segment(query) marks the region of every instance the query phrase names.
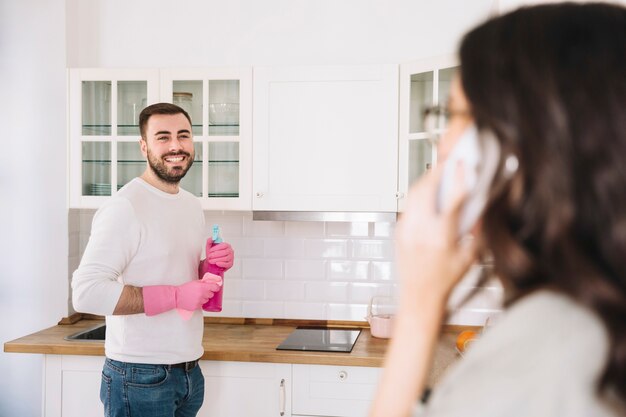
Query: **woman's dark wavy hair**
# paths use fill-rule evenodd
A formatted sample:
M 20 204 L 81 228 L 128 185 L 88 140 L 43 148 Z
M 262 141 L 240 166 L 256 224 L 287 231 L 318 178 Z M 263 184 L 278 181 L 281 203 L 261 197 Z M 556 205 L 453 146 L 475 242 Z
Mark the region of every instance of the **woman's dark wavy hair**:
M 566 294 L 593 310 L 602 319 L 610 338 L 609 358 L 598 385 L 600 391 L 613 386 L 621 399 L 626 400 L 626 9 L 617 5 L 561 3 L 523 8 L 488 21 L 467 34 L 460 47 L 461 79 L 478 127 L 491 129 L 499 139 L 504 155 L 513 153 L 520 160 L 519 169 L 507 185 L 494 194 L 484 216 L 483 227 L 486 244 L 493 256 L 495 273 L 503 279 L 509 304 L 540 288 L 550 288 Z

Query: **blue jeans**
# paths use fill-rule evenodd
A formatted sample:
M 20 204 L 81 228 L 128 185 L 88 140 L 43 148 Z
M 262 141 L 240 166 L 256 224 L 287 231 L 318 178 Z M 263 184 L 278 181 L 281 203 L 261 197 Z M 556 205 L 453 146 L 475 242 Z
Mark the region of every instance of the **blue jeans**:
M 103 366 L 100 398 L 103 403 L 106 417 L 195 417 L 203 403 L 204 395 L 204 379 L 200 367 L 196 366 L 189 371 L 179 368 L 172 368 L 166 365 L 156 365 L 120 362 L 107 358 Z

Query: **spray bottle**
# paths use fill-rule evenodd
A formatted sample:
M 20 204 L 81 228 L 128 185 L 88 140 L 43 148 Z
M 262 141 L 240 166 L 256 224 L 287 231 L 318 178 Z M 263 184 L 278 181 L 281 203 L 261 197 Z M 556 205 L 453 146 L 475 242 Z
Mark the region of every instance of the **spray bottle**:
M 207 261 L 201 263 L 199 270 L 199 278 L 201 279 L 206 272 L 222 277 L 222 285 L 218 292 L 214 293 L 214 296 L 207 301 L 202 307 L 204 311 L 217 312 L 221 312 L 222 310 L 223 287 L 224 285 L 223 281 L 225 269 L 214 264 L 211 264 Z M 213 225 L 212 240 L 212 247 L 222 242 L 218 225 Z

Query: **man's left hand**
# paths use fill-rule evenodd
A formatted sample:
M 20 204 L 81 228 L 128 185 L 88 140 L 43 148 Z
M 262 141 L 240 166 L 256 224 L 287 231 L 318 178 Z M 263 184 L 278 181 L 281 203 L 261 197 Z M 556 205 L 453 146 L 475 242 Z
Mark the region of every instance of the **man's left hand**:
M 206 259 L 210 264 L 214 264 L 226 270 L 230 269 L 232 267 L 234 260 L 234 252 L 231 245 L 225 242 L 219 243 L 213 246 L 213 240 L 209 237 L 206 243 Z

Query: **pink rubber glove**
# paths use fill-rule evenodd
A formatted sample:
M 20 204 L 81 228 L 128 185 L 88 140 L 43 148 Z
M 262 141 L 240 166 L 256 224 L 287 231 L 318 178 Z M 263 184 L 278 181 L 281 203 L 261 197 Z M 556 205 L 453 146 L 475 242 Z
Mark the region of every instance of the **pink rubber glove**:
M 220 288 L 223 284 L 223 279 L 221 276 L 206 272 L 200 280 L 209 283 L 216 283 Z M 184 310 L 186 309 L 177 308 L 177 311 L 181 317 L 185 320 L 189 320 L 193 315 L 194 311 Z M 213 295 L 207 302 L 203 304 L 202 308 L 205 310 L 205 306 L 209 305 L 215 298 L 219 296 L 220 302 L 221 305 L 221 288 L 217 291 L 214 291 Z
M 152 316 L 177 308 L 192 311 L 199 309 L 219 290 L 221 285 L 207 280 L 194 280 L 179 286 L 161 285 L 143 287 L 142 291 L 144 304 L 144 311 L 147 316 Z
M 211 264 L 217 265 L 225 270 L 225 271 L 229 269 L 233 266 L 234 258 L 234 252 L 230 244 L 225 242 L 219 243 L 213 246 L 213 242 L 212 237 L 208 237 L 206 244 L 206 257 L 205 261 Z

